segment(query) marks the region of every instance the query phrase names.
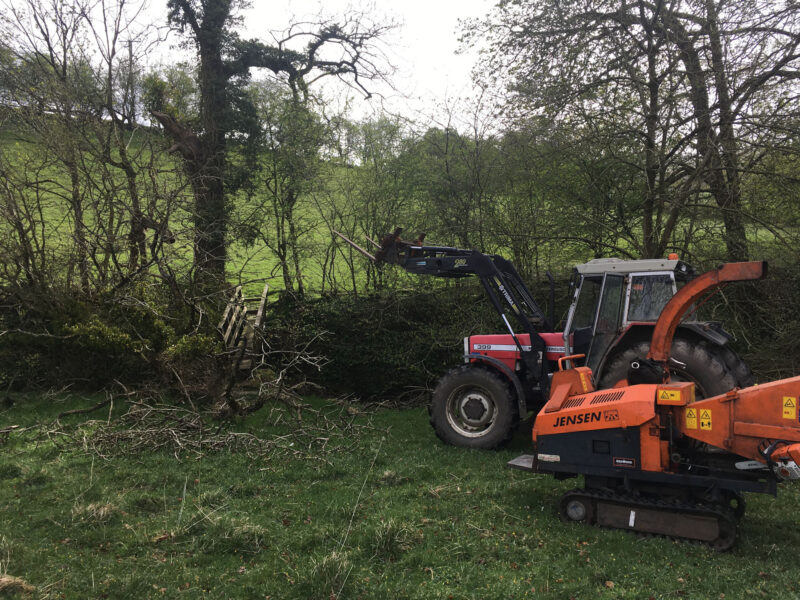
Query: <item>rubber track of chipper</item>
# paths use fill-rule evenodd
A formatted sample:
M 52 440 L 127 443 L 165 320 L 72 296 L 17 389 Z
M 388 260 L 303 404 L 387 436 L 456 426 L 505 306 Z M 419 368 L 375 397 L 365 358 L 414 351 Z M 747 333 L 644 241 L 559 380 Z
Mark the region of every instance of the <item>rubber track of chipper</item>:
M 626 530 L 648 535 L 656 535 L 702 543 L 717 551 L 727 551 L 733 546 L 736 535 L 736 521 L 732 509 L 715 505 L 690 504 L 673 501 L 645 498 L 620 494 L 608 491 L 575 489 L 563 495 L 560 502 L 560 511 L 563 521 L 573 521 L 566 515 L 566 507 L 571 500 L 581 500 L 590 507 L 586 522 L 604 527 Z

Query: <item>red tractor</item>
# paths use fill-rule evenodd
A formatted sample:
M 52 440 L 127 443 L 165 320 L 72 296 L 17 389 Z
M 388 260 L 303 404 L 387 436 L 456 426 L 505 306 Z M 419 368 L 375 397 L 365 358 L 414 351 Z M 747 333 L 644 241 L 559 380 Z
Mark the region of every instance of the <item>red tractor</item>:
M 563 333 L 554 331 L 553 282 L 551 277 L 549 315 L 540 308 L 512 264 L 502 257 L 452 247 L 424 245 L 421 238 L 414 243 L 402 240 L 399 229 L 384 238 L 374 256 L 342 236 L 345 240 L 374 261 L 401 265 L 408 272 L 445 277 L 477 276 L 506 327 L 508 333 L 470 336 L 464 339 L 464 365 L 451 370 L 438 381 L 429 406 L 430 421 L 440 439 L 454 445 L 477 448 L 495 448 L 510 438 L 520 421 L 539 411 L 548 399 L 551 377 L 561 356 L 584 354 L 583 364 L 591 369 L 598 389 L 608 388 L 625 379 L 631 362 L 648 354 L 653 328 L 663 308 L 682 284 L 696 277 L 693 268 L 673 255 L 668 259 L 622 260 L 613 258 L 596 259 L 575 267 L 570 285 L 570 305 Z M 678 326 L 671 348 L 670 370 L 673 381 L 693 381 L 698 397 L 714 397 L 736 387 L 744 388 L 754 384 L 752 372 L 727 344 L 732 337 L 716 322 L 684 321 Z M 521 326 L 516 332 L 509 319 L 509 315 Z

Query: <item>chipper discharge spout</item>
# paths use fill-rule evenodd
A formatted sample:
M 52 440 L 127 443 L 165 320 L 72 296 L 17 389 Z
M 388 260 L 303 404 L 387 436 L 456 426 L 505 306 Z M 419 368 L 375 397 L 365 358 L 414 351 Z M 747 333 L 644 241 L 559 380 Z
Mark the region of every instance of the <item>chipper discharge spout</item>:
M 549 400 L 537 416 L 533 431 L 535 453 L 512 460 L 510 466 L 554 475 L 560 479 L 583 475 L 585 487 L 569 492 L 561 498 L 561 516 L 566 520 L 701 541 L 718 550 L 727 550 L 735 543 L 736 521 L 744 515 L 743 492 L 776 493 L 778 481 L 800 478 L 800 424 L 798 412 L 800 377 L 755 386 L 704 399 L 695 397 L 695 384 L 690 381 L 671 381 L 669 371 L 672 336 L 686 311 L 708 292 L 728 282 L 760 279 L 766 275 L 766 263 L 728 263 L 687 283 L 666 305 L 655 327 L 649 355 L 633 361 L 627 379 L 612 389 L 595 391 L 588 367 L 563 368 L 569 357 L 564 357 L 552 379 Z

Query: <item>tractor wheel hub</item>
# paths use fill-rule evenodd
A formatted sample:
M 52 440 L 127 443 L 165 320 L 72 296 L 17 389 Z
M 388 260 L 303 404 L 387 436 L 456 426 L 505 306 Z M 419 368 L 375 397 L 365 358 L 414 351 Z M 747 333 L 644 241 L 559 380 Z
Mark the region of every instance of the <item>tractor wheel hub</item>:
M 469 420 L 478 421 L 485 415 L 488 409 L 485 402 L 485 399 L 473 396 L 469 396 L 461 407 L 464 414 Z
M 468 437 L 480 437 L 491 431 L 497 416 L 497 408 L 491 395 L 483 389 L 477 386 L 471 386 L 467 389 L 463 388 L 454 392 L 449 398 L 446 413 L 449 424 L 461 435 Z
M 464 417 L 467 422 L 478 423 L 484 420 L 490 411 L 489 401 L 481 394 L 469 394 L 463 398 L 461 405 L 461 411 Z

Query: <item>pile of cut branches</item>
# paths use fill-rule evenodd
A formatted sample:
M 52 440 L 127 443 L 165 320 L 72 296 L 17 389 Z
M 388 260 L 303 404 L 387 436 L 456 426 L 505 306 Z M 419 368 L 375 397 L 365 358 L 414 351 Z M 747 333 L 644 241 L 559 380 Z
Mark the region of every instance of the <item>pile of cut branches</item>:
M 104 400 L 90 407 L 61 412 L 54 421 L 26 427 L 10 426 L 0 429 L 0 444 L 6 444 L 10 437 L 27 436 L 48 440 L 62 450 L 79 448 L 102 459 L 136 455 L 147 452 L 166 452 L 178 458 L 198 457 L 217 452 L 238 452 L 252 458 L 262 458 L 280 455 L 320 461 L 330 464 L 326 457 L 335 447 L 337 452 L 356 449 L 365 431 L 373 429 L 370 420 L 356 417 L 365 413 L 363 407 L 356 408 L 345 399 L 334 400 L 322 408 L 313 407 L 296 395 L 275 396 L 271 388 L 262 387 L 260 391 L 238 398 L 242 406 L 248 408 L 262 407 L 264 415 L 258 415 L 259 431 L 248 430 L 242 417 L 220 419 L 219 413 L 198 411 L 195 407 L 167 402 L 158 394 L 138 391 L 115 394 L 108 392 Z M 72 417 L 97 412 L 107 407 L 108 413 L 105 418 L 75 421 Z M 116 417 L 121 406 L 125 406 L 124 413 Z
M 271 406 L 265 421 L 272 426 L 283 425 L 284 433 L 265 438 L 248 431 L 235 431 L 235 421 L 215 422 L 199 412 L 176 405 L 135 400 L 131 402 L 128 412 L 116 422 L 100 425 L 87 440 L 88 449 L 102 458 L 114 456 L 139 454 L 144 451 L 162 451 L 171 453 L 177 458 L 187 455 L 201 456 L 211 452 L 235 451 L 254 458 L 277 453 L 326 462 L 327 446 L 332 439 L 338 438 L 337 451 L 357 445 L 361 431 L 372 427 L 368 424 L 355 424 L 353 415 L 342 405 L 335 405 L 333 409 L 320 410 L 299 402 Z

